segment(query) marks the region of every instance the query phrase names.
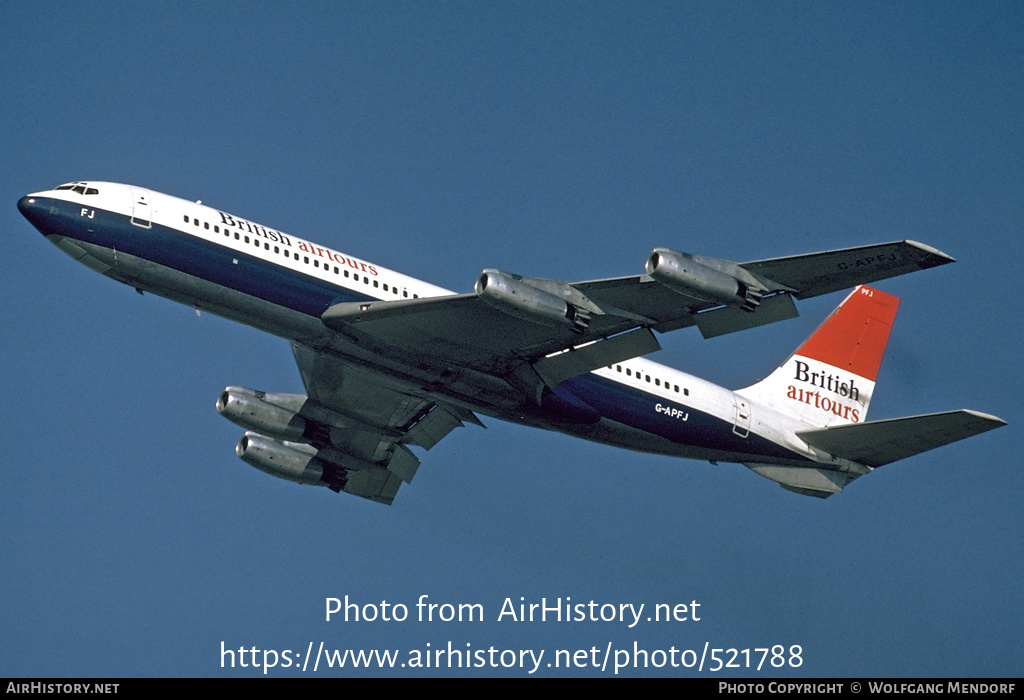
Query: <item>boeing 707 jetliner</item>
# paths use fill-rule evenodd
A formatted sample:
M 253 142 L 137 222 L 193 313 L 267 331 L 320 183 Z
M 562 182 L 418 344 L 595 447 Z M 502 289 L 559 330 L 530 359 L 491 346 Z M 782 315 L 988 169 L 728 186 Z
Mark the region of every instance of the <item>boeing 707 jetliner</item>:
M 954 261 L 926 244 L 905 241 L 741 263 L 656 248 L 646 261 L 646 274 L 572 283 L 484 269 L 470 294 L 456 294 L 357 258 L 213 208 L 130 185 L 77 181 L 21 198 L 18 209 L 47 239 L 79 262 L 115 280 L 258 328 L 290 341 L 307 394 L 284 394 L 229 385 L 215 402 L 220 413 L 246 430 L 235 451 L 245 462 L 275 477 L 350 493 L 390 505 L 402 483 L 411 481 L 420 463 L 410 446 L 429 449 L 458 426 L 479 422 L 478 413 L 642 452 L 740 464 L 794 492 L 824 498 L 878 467 L 1006 424 L 1000 418 L 968 410 L 869 422 L 865 420 L 899 299 L 865 284 Z M 795 300 L 856 287 L 817 331 L 767 379 L 735 392 L 640 357 L 660 348 L 655 334 L 695 325 L 706 338 L 796 317 Z

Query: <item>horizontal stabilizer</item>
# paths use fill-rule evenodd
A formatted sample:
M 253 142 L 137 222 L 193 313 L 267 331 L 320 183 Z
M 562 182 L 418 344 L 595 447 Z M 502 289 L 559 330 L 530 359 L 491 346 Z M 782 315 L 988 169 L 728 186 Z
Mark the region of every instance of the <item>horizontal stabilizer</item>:
M 832 455 L 875 467 L 896 461 L 1003 426 L 1005 422 L 999 418 L 970 410 L 956 411 L 844 425 L 821 429 L 798 432 L 798 436 L 811 446 L 825 451 Z

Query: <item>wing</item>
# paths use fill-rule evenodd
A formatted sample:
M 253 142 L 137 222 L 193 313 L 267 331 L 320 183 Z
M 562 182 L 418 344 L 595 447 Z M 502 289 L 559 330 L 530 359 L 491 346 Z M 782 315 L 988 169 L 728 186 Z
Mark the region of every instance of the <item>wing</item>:
M 743 263 L 742 267 L 757 277 L 770 281 L 779 289 L 791 290 L 796 298 L 803 299 L 885 279 L 954 262 L 953 258 L 934 248 L 917 242 L 903 241 Z
M 653 279 L 648 275 L 583 282 L 573 285 L 593 297 L 607 300 L 618 307 L 634 313 L 642 313 L 646 310 L 660 322 L 654 329 L 663 332 L 697 324 L 706 338 L 791 318 L 798 314 L 786 304 L 789 296 L 804 299 L 954 262 L 953 258 L 929 246 L 911 240 L 887 243 L 741 263 L 697 256 L 685 256 L 703 267 L 728 275 L 752 287 L 760 288 L 765 297 L 754 313 L 746 313 L 735 305 L 694 305 L 680 304 L 678 291 L 660 284 L 648 285 Z
M 401 484 L 412 480 L 421 462 L 406 445 L 416 445 L 429 449 L 455 428 L 463 425 L 463 420 L 479 423 L 478 419 L 467 410 L 423 399 L 402 391 L 402 387 L 390 383 L 386 375 L 368 370 L 294 343 L 293 350 L 308 396 L 298 414 L 316 428 L 306 437 L 317 452 L 317 457 L 336 468 L 329 470 L 330 478 L 325 477 L 331 488 L 388 504 L 392 502 Z
M 586 332 L 576 332 L 568 328 L 551 327 L 521 319 L 493 308 L 473 294 L 410 300 L 336 304 L 326 311 L 322 318 L 329 327 L 360 342 L 364 346 L 372 346 L 385 353 L 400 351 L 419 357 L 432 357 L 441 362 L 455 364 L 491 375 L 505 375 L 524 362 L 534 360 L 556 352 L 606 338 L 626 330 L 655 323 L 647 319 L 634 319 L 611 315 L 596 316 Z
M 792 297 L 804 298 L 954 261 L 947 255 L 921 244 L 905 241 L 804 255 L 740 263 L 656 249 L 648 263 L 649 274 L 572 283 L 485 270 L 474 294 L 394 301 L 339 303 L 329 308 L 321 318 L 330 328 L 382 353 L 427 358 L 497 376 L 507 375 L 523 364 L 547 363 L 552 377 L 564 378 L 658 349 L 657 342 L 650 333 L 633 333 L 626 339 L 619 335 L 635 329 L 653 329 L 661 333 L 696 324 L 706 338 L 791 318 L 798 315 Z M 688 268 L 683 278 L 659 276 L 654 260 L 669 260 Z M 563 351 L 576 353 L 571 360 L 548 357 Z

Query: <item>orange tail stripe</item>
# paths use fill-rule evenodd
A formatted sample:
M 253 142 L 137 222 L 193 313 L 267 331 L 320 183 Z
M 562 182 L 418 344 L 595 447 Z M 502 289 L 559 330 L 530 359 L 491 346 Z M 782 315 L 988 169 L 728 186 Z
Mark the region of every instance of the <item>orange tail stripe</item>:
M 794 354 L 821 361 L 872 381 L 876 380 L 899 304 L 898 297 L 861 285 L 843 303 Z

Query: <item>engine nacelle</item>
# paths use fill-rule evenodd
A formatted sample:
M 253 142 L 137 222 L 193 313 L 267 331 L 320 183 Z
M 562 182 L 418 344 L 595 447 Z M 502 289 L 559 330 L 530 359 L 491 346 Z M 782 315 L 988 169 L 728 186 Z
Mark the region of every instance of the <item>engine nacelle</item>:
M 577 307 L 555 295 L 526 283 L 521 277 L 493 269 L 488 269 L 483 271 L 475 286 L 475 290 L 479 298 L 489 305 L 513 316 L 536 324 L 568 328 L 578 333 L 584 331 L 590 324 L 590 313 Z
M 663 248 L 655 248 L 647 261 L 645 267 L 647 274 L 661 284 L 673 290 L 691 297 L 708 302 L 729 305 L 738 305 L 745 311 L 754 311 L 760 303 L 763 291 L 752 288 L 732 275 L 696 261 L 689 255 Z
M 297 441 L 301 439 L 307 430 L 307 421 L 293 410 L 265 401 L 263 393 L 237 387 L 228 387 L 220 396 L 216 403 L 217 410 L 225 417 L 244 428 L 284 440 Z
M 271 438 L 251 432 L 246 432 L 236 447 L 236 454 L 245 462 L 270 475 L 290 481 L 310 485 L 327 485 L 324 470 L 332 466 L 316 458 L 315 451 L 309 452 L 282 444 Z

